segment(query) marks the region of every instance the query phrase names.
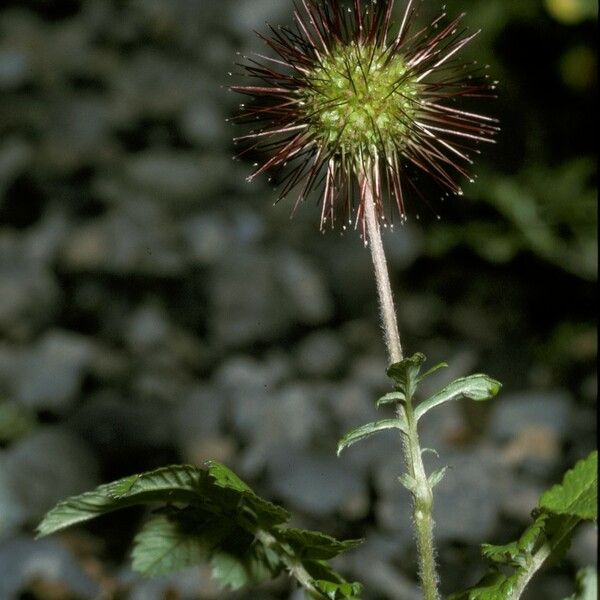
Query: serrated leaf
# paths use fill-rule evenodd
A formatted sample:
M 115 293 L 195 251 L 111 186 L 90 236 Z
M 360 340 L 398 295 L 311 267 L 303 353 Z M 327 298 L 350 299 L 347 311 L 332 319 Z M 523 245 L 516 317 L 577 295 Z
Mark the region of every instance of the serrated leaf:
M 160 501 L 180 502 L 187 503 L 196 501 L 206 490 L 206 473 L 194 467 L 185 465 L 162 468 L 140 475 L 125 478 L 116 482 L 102 485 L 94 490 L 62 501 L 46 514 L 37 529 L 38 537 L 46 536 L 73 525 L 87 521 L 101 515 L 134 505 Z
M 442 390 L 428 399 L 419 404 L 415 410 L 415 418 L 417 421 L 427 412 L 433 408 L 445 402 L 463 399 L 467 399 L 475 401 L 486 401 L 492 398 L 498 393 L 502 386 L 499 382 L 483 374 L 477 374 L 468 377 L 457 379 L 451 383 Z
M 491 570 L 482 579 L 478 584 L 464 591 L 452 594 L 448 598 L 448 600 L 511 600 L 513 591 L 521 573 L 517 572 L 507 575 L 496 570 Z
M 132 565 L 134 570 L 144 575 L 153 577 L 171 573 L 199 563 L 202 559 L 206 558 L 208 549 L 202 538 L 197 535 L 195 531 L 186 530 L 180 523 L 168 515 L 164 514 L 155 517 L 146 523 L 134 539 L 134 547 L 132 553 Z
M 345 434 L 338 443 L 337 450 L 337 455 L 339 456 L 343 450 L 364 439 L 365 439 L 378 432 L 391 429 L 397 429 L 405 433 L 408 432 L 405 423 L 401 420 L 396 418 L 394 419 L 388 419 L 367 424 L 356 428 Z
M 394 380 L 398 390 L 407 398 L 411 399 L 414 394 L 418 381 L 418 376 L 421 368 L 426 359 L 425 355 L 421 353 L 415 353 L 412 357 L 406 358 L 399 362 L 393 364 L 388 368 L 387 373 L 390 378 Z
M 386 394 L 377 401 L 377 407 L 390 404 L 396 404 L 404 401 L 406 396 L 401 392 L 397 391 Z
M 557 515 L 566 515 L 588 520 L 597 520 L 597 488 L 598 484 L 597 475 L 598 466 L 597 459 L 599 454 L 595 450 L 585 459 L 578 462 L 573 469 L 567 471 L 561 483 L 554 486 L 542 495 L 539 504 L 539 508 Z
M 216 486 L 234 493 L 235 502 L 237 503 L 240 496 L 244 498 L 246 504 L 253 512 L 259 525 L 267 527 L 287 522 L 291 516 L 287 510 L 264 499 L 256 495 L 251 488 L 232 471 L 222 464 L 215 461 L 208 461 L 204 464 L 208 467 L 208 473 L 209 481 Z
M 576 593 L 564 600 L 597 600 L 598 596 L 598 591 L 597 572 L 595 568 L 591 567 L 583 568 L 577 573 L 576 580 Z
M 296 555 L 302 559 L 328 560 L 356 547 L 362 543 L 362 540 L 352 540 L 340 541 L 332 537 L 322 533 L 313 531 L 291 528 L 278 528 L 275 534 L 278 540 L 290 546 Z
M 237 492 L 247 492 L 254 493 L 253 490 L 232 471 L 222 464 L 215 461 L 206 461 L 205 464 L 208 470 L 208 474 L 214 484 L 220 487 L 233 490 Z
M 257 585 L 263 582 L 277 577 L 283 569 L 283 565 L 276 552 L 255 541 L 247 551 L 239 553 L 219 551 L 214 554 L 211 559 L 212 575 L 223 587 L 227 587 L 233 590 L 237 590 L 247 585 Z

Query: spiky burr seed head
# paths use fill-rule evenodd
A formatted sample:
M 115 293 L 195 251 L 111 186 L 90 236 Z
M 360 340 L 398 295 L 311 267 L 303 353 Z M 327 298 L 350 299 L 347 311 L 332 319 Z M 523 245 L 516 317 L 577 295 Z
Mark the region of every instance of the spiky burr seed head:
M 314 187 L 322 188 L 321 226 L 334 223 L 340 208 L 345 214 L 342 222 L 364 223 L 364 205 L 368 182 L 379 216 L 384 217 L 384 196 L 391 196 L 402 220 L 406 219 L 405 201 L 408 192 L 423 196 L 415 181 L 415 173 L 424 172 L 448 193 L 463 194 L 457 179 L 469 176 L 464 166 L 473 164 L 469 153 L 475 144 L 492 141 L 498 130 L 496 119 L 455 107 L 456 99 L 492 96 L 495 86 L 476 64 L 463 65 L 455 57 L 479 32 L 468 34 L 460 26 L 464 13 L 446 24 L 444 10 L 433 22 L 416 31 L 414 25 L 418 0 L 407 0 L 395 35 L 391 35 L 394 0 L 354 1 L 350 8 L 339 0 L 301 0 L 301 7 L 296 7 L 294 27 L 270 27 L 270 37 L 260 35 L 276 56 L 257 55 L 244 63 L 245 74 L 259 80 L 259 85 L 233 85 L 230 89 L 254 97 L 254 102 L 243 110 L 236 120 L 261 124 L 258 128 L 235 140 L 250 142 L 242 154 L 260 150 L 270 155 L 249 177 L 249 181 L 267 171 L 282 173 L 280 199 L 297 186 L 302 186 L 295 206 L 304 200 Z

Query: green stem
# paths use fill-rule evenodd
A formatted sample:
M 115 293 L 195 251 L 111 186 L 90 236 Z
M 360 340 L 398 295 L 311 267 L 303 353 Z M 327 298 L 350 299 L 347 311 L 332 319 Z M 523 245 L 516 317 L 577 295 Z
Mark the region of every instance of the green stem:
M 419 567 L 419 575 L 425 600 L 439 600 L 438 584 L 433 533 L 433 498 L 432 489 L 424 469 L 416 422 L 414 415 L 411 398 L 407 398 L 404 404 L 398 406 L 398 416 L 406 419 L 408 432 L 403 437 L 404 456 L 409 474 L 414 481 L 413 498 L 413 520 L 416 538 Z M 364 191 L 364 207 L 368 238 L 368 242 L 371 252 L 374 268 L 385 340 L 388 352 L 389 362 L 393 364 L 402 360 L 403 356 L 389 275 L 381 235 L 380 225 L 378 221 L 371 177 L 365 172 L 360 178 L 360 184 Z
M 525 589 L 535 574 L 538 572 L 545 562 L 572 531 L 579 521 L 577 518 L 571 518 L 565 525 L 559 535 L 543 544 L 535 553 L 528 563 L 526 568 L 519 577 L 513 588 L 510 596 L 510 600 L 519 600 L 524 592 Z
M 265 545 L 276 550 L 289 573 L 304 589 L 311 593 L 312 597 L 324 600 L 328 600 L 326 596 L 319 591 L 315 586 L 313 577 L 306 570 L 301 561 L 290 555 L 282 549 L 279 543 L 274 536 L 262 529 L 258 529 L 255 533 L 256 537 Z

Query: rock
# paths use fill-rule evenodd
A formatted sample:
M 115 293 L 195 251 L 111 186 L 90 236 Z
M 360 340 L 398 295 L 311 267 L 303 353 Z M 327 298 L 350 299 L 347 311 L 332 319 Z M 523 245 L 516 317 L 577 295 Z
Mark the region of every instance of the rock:
M 171 408 L 155 401 L 147 400 L 142 404 L 135 404 L 121 401 L 120 397 L 112 391 L 105 390 L 89 397 L 87 401 L 73 416 L 69 422 L 70 428 L 95 447 L 96 451 L 109 461 L 116 460 L 121 464 L 126 460 L 145 458 L 152 452 L 157 452 L 164 448 L 169 448 L 175 444 L 173 432 L 173 416 Z
M 366 486 L 355 470 L 347 468 L 334 457 L 304 452 L 291 452 L 284 446 L 275 455 L 275 460 L 271 461 L 269 469 L 269 478 L 273 492 L 287 505 L 298 510 L 319 516 L 329 515 L 335 512 L 343 512 L 357 503 L 365 510 L 368 506 L 368 498 Z
M 0 555 L 2 552 L 2 540 L 8 538 L 18 527 L 24 523 L 27 517 L 26 512 L 14 492 L 11 486 L 11 482 L 8 471 L 5 465 L 7 452 L 0 450 L 0 514 L 2 517 L 0 520 Z M 0 591 L 2 588 L 1 577 L 0 579 Z M 0 575 L 2 571 L 2 567 L 0 563 Z
M 60 291 L 54 275 L 42 264 L 37 261 L 29 260 L 22 245 L 18 243 L 15 237 L 9 234 L 0 234 L 0 334 L 14 340 L 21 341 L 29 338 L 52 319 L 57 308 L 60 297 Z
M 126 181 L 133 187 L 163 202 L 168 201 L 171 207 L 173 202 L 188 205 L 208 204 L 212 200 L 212 196 L 221 188 L 223 179 L 226 172 L 226 164 L 223 159 L 210 155 L 200 155 L 191 152 L 175 151 L 157 148 L 144 151 L 133 156 L 126 165 Z
M 125 334 L 125 339 L 132 352 L 136 354 L 143 355 L 155 349 L 164 347 L 165 342 L 171 328 L 169 317 L 165 309 L 156 302 L 149 301 L 140 306 L 132 315 L 130 319 L 128 328 Z
M 37 157 L 42 167 L 58 175 L 65 176 L 71 175 L 81 168 L 100 163 L 113 163 L 118 157 L 118 150 L 114 141 L 110 139 L 110 130 L 112 125 L 110 110 L 104 98 L 94 95 L 81 93 L 74 97 L 64 96 L 52 101 L 46 106 L 49 118 L 49 124 L 39 148 Z
M 188 255 L 193 264 L 203 265 L 211 265 L 223 258 L 231 247 L 235 240 L 231 227 L 224 218 L 217 214 L 206 214 L 202 213 L 187 220 L 183 225 L 183 232 L 188 248 Z
M 423 233 L 421 229 L 412 225 L 408 222 L 399 227 L 397 226 L 387 235 L 383 235 L 388 261 L 391 269 L 398 270 L 405 270 L 410 267 L 423 252 L 425 241 Z
M 372 401 L 376 402 L 379 396 L 376 395 L 386 393 L 393 390 L 393 384 L 386 374 L 388 364 L 384 354 L 383 341 L 381 347 L 381 354 L 372 354 L 359 356 L 354 359 L 350 368 L 350 372 L 355 380 L 361 383 L 369 390 L 371 394 L 377 397 L 372 397 Z
M 274 259 L 269 256 L 245 250 L 234 250 L 215 267 L 213 283 L 209 286 L 211 311 L 213 316 L 210 325 L 215 341 L 224 346 L 241 347 L 251 343 L 271 341 L 286 333 L 293 319 L 292 308 L 283 296 L 281 286 L 276 278 Z
M 163 214 L 150 206 L 140 204 L 127 212 L 113 211 L 102 217 L 83 223 L 73 232 L 65 245 L 61 254 L 62 267 L 69 272 L 102 272 L 116 274 L 140 274 L 164 277 L 170 277 L 181 274 L 184 267 L 184 259 L 180 245 L 179 234 L 171 222 L 165 219 Z
M 261 395 L 262 401 L 256 402 L 256 426 L 248 432 L 251 442 L 243 457 L 242 468 L 246 475 L 252 477 L 258 474 L 264 465 L 273 461 L 277 462 L 276 454 L 282 446 L 291 449 L 307 448 L 312 439 L 321 438 L 327 434 L 324 420 L 317 404 L 317 399 L 311 386 L 301 383 L 292 383 L 274 393 Z
M 145 46 L 140 47 L 116 73 L 111 81 L 112 101 L 112 110 L 124 127 L 130 127 L 141 119 L 163 120 L 177 118 L 182 109 L 198 99 L 211 94 L 211 89 L 218 86 L 199 66 L 199 62 L 187 62 Z
M 493 534 L 499 515 L 500 499 L 506 492 L 507 483 L 505 474 L 493 448 L 478 447 L 463 451 L 445 452 L 440 461 L 449 466 L 446 475 L 435 491 L 434 517 L 436 524 L 436 535 L 439 540 L 454 540 L 473 544 L 480 543 L 482 539 L 487 539 Z
M 26 83 L 29 78 L 29 72 L 31 68 L 30 57 L 21 49 L 8 46 L 6 47 L 0 47 L 0 89 L 5 91 L 17 89 Z
M 560 459 L 562 441 L 569 431 L 571 416 L 571 398 L 567 392 L 559 390 L 544 392 L 533 392 L 503 396 L 501 400 L 494 404 L 490 425 L 491 434 L 497 439 L 505 442 L 504 457 L 507 463 L 542 479 L 550 475 Z
M 121 585 L 126 588 L 132 588 L 128 597 L 132 600 L 164 600 L 173 594 L 182 600 L 196 600 L 199 595 L 205 600 L 219 600 L 223 595 L 223 590 L 211 575 L 211 568 L 208 563 L 204 562 L 198 565 L 170 575 L 151 578 L 146 578 L 136 573 L 132 572 L 129 568 L 125 569 L 119 574 L 118 579 Z
M 563 390 L 549 390 L 547 391 L 533 391 L 507 395 L 503 394 L 501 401 L 494 404 L 490 425 L 490 429 L 493 436 L 500 441 L 505 441 L 515 437 L 520 431 L 531 427 L 544 428 L 560 438 L 564 437 L 568 431 L 571 400 L 569 393 Z
M 327 321 L 332 315 L 334 306 L 326 282 L 321 272 L 311 262 L 301 255 L 289 252 L 284 252 L 279 254 L 278 268 L 279 276 L 284 288 L 285 300 L 290 303 L 290 308 L 298 322 L 309 325 L 316 325 Z
M 338 374 L 343 368 L 346 355 L 344 347 L 337 334 L 334 331 L 322 330 L 311 334 L 302 340 L 297 349 L 297 365 L 301 372 L 309 376 L 318 377 L 326 377 Z
M 42 427 L 37 429 L 29 436 L 13 444 L 5 454 L 5 473 L 9 488 L 21 506 L 24 517 L 30 520 L 37 520 L 60 500 L 66 497 L 92 489 L 98 484 L 97 466 L 95 460 L 86 444 L 78 437 L 59 427 Z
M 598 526 L 594 523 L 585 523 L 576 530 L 567 556 L 573 561 L 578 569 L 594 565 L 597 565 L 598 549 Z
M 183 451 L 189 454 L 186 450 L 198 446 L 202 439 L 219 437 L 224 420 L 225 403 L 216 389 L 208 383 L 195 385 L 188 393 L 186 397 L 181 398 L 176 410 L 174 418 L 174 424 L 176 439 Z
M 35 541 L 24 537 L 17 537 L 0 545 L 0 598 L 9 599 L 21 597 L 27 587 L 34 582 L 40 585 L 46 584 L 59 587 L 61 591 L 61 597 L 74 596 L 86 598 L 95 598 L 100 596 L 101 592 L 100 585 L 89 576 L 81 565 L 58 539 L 52 538 Z
M 15 399 L 23 405 L 34 410 L 46 410 L 56 413 L 62 413 L 69 408 L 78 396 L 86 371 L 92 359 L 94 349 L 91 340 L 80 335 L 60 330 L 51 330 L 42 337 L 30 351 L 24 354 L 19 368 L 15 386 Z
M 401 598 L 405 600 L 420 600 L 422 596 L 419 586 L 398 570 L 393 563 L 398 558 L 400 550 L 405 544 L 395 536 L 382 534 L 376 530 L 371 530 L 365 536 L 365 542 L 359 547 L 344 555 L 339 560 L 344 562 L 344 572 L 348 571 L 369 590 L 378 592 L 388 598 Z
M 22 138 L 16 137 L 12 137 L 4 140 L 0 146 L 0 215 L 2 211 L 4 194 L 14 179 L 23 172 L 31 160 L 32 154 L 32 150 L 30 144 Z M 2 68 L 0 55 L 0 81 L 2 76 L 1 71 Z
M 265 22 L 276 23 L 284 23 L 289 17 L 289 11 L 283 6 L 278 6 L 267 0 L 241 0 L 232 5 L 228 19 L 232 27 L 238 34 L 250 37 L 252 32 L 256 30 L 262 31 L 265 27 Z
M 436 524 L 436 537 L 440 542 L 451 541 L 470 543 L 478 543 L 492 535 L 499 515 L 500 503 L 506 488 L 506 478 L 501 465 L 491 448 L 478 447 L 470 450 L 445 450 L 439 459 L 431 459 L 426 453 L 426 471 L 429 473 L 445 464 L 449 467 L 444 478 L 435 489 L 434 519 Z M 406 537 L 408 543 L 411 538 L 411 498 L 409 492 L 398 482 L 397 477 L 405 471 L 400 458 L 385 459 L 377 473 L 376 484 L 380 490 L 382 496 L 376 508 L 377 516 L 383 527 Z
M 182 113 L 179 122 L 179 126 L 183 135 L 190 143 L 200 147 L 214 150 L 215 146 L 220 147 L 225 146 L 228 139 L 229 129 L 226 128 L 225 116 L 219 102 L 208 98 L 204 98 L 200 101 L 194 102 L 187 107 Z

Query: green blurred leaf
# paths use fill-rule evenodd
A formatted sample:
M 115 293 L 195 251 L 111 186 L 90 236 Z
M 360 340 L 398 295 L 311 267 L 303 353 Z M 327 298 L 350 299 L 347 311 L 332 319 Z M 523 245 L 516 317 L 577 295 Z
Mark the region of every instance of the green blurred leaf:
M 583 568 L 577 573 L 576 582 L 576 593 L 564 600 L 597 600 L 598 596 L 598 591 L 597 572 L 595 568 L 591 567 Z
M 418 420 L 427 412 L 433 408 L 445 402 L 463 399 L 467 399 L 475 401 L 486 401 L 494 397 L 498 393 L 502 386 L 499 382 L 483 374 L 477 374 L 471 376 L 455 380 L 438 393 L 419 404 L 415 410 L 415 418 Z
M 406 424 L 403 420 L 396 418 L 394 419 L 389 419 L 371 423 L 358 427 L 345 434 L 338 443 L 337 450 L 337 455 L 339 456 L 343 450 L 362 440 L 367 438 L 376 433 L 384 430 L 397 429 L 405 433 L 407 432 Z
M 539 504 L 539 508 L 558 515 L 566 515 L 588 520 L 597 518 L 598 454 L 595 450 L 585 459 L 578 462 L 573 469 L 567 471 L 561 483 L 556 485 L 542 495 Z
M 545 0 L 545 4 L 548 11 L 556 20 L 565 25 L 573 25 L 589 19 L 596 19 L 598 14 L 598 4 L 597 0 Z
M 36 426 L 37 420 L 33 414 L 15 402 L 0 400 L 0 443 L 5 443 L 14 441 L 22 437 L 31 431 Z

